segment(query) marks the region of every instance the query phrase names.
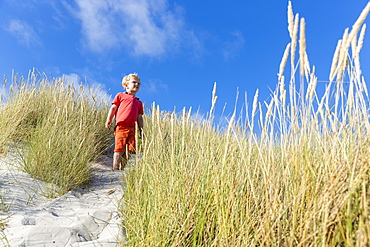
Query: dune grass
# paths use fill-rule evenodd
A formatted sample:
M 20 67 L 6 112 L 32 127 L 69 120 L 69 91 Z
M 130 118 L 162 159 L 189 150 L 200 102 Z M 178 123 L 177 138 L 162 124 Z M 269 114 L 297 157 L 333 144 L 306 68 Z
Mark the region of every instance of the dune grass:
M 141 157 L 127 173 L 126 179 L 125 203 L 122 210 L 128 246 L 365 246 L 370 245 L 370 192 L 369 188 L 370 150 L 369 98 L 365 81 L 361 74 L 359 58 L 365 28 L 362 24 L 370 9 L 369 3 L 350 31 L 346 30 L 334 56 L 330 81 L 321 93 L 316 87 L 318 82 L 305 50 L 305 20 L 294 14 L 289 1 L 288 11 L 289 29 L 292 40 L 284 53 L 278 77 L 278 84 L 268 103 L 259 103 L 257 91 L 250 111 L 246 112 L 247 119 L 245 123 L 237 122 L 235 113 L 229 121 L 229 125 L 221 130 L 214 128 L 212 113 L 205 121 L 193 120 L 191 110 L 185 110 L 180 113 L 164 113 L 155 105 L 145 119 L 145 134 L 140 149 Z M 291 60 L 290 81 L 286 87 L 284 71 L 290 55 Z M 214 93 L 212 102 L 217 101 Z
M 93 161 L 109 146 L 110 132 L 104 129 L 104 125 L 108 104 L 103 98 L 98 96 L 98 89 L 88 88 L 81 85 L 75 86 L 61 78 L 50 79 L 44 74 L 33 73 L 26 79 L 14 76 L 6 104 L 0 112 L 0 147 L 3 152 L 7 152 L 10 148 L 17 151 L 20 157 L 22 169 L 34 177 L 51 184 L 50 194 L 60 195 L 83 184 L 88 182 L 91 170 L 88 164 Z

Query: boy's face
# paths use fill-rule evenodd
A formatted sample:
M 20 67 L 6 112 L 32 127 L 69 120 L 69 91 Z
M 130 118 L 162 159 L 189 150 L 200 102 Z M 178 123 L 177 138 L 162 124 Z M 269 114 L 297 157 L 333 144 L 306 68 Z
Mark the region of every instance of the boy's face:
M 134 94 L 138 92 L 140 88 L 141 83 L 139 79 L 132 79 L 134 78 L 130 79 L 128 83 L 125 88 L 128 93 Z

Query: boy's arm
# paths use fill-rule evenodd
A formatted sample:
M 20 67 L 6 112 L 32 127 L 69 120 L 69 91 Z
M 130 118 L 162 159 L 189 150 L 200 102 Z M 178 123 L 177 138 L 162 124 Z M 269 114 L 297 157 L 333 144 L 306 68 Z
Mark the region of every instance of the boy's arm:
M 144 126 L 143 119 L 143 114 L 138 114 L 137 122 L 140 136 L 141 136 L 142 130 Z
M 108 113 L 107 119 L 105 125 L 106 128 L 109 129 L 111 128 L 112 124 L 112 120 L 117 110 L 117 106 L 114 104 L 113 104 L 110 109 Z

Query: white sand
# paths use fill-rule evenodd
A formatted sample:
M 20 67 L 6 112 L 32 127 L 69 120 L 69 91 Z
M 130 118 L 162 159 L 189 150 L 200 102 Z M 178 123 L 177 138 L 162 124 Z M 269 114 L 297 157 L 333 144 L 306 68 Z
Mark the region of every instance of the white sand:
M 121 171 L 111 171 L 112 159 L 104 156 L 94 165 L 96 172 L 90 184 L 84 188 L 80 188 L 55 199 L 51 199 L 45 196 L 47 184 L 31 178 L 27 173 L 20 172 L 16 167 L 17 161 L 10 156 L 0 158 L 0 219 L 6 218 L 7 225 L 4 231 L 6 239 L 0 240 L 0 246 L 20 246 L 24 247 L 33 246 L 114 246 L 123 241 L 124 235 L 118 210 L 118 206 L 123 197 L 123 183 Z

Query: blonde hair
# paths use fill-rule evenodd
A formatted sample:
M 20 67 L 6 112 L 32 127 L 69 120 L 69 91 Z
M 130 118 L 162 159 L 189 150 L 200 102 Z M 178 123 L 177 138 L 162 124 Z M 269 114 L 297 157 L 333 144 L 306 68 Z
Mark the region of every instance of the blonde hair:
M 140 82 L 140 78 L 137 73 L 131 73 L 131 74 L 124 76 L 122 80 L 122 86 L 125 87 L 126 87 L 131 79 L 139 80 Z

